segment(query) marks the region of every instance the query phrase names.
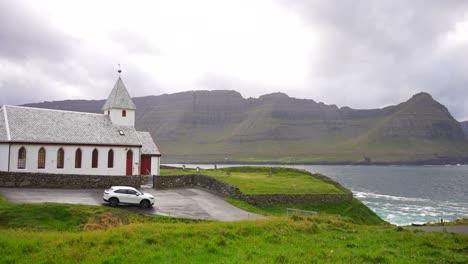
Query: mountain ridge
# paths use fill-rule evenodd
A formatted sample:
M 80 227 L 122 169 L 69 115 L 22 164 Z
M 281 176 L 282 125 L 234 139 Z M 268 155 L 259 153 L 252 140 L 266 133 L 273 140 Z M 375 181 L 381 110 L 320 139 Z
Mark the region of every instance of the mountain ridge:
M 429 93 L 417 93 L 408 100 L 399 104 L 375 109 L 354 109 L 346 106 L 340 107 L 308 99 L 293 98 L 283 93 L 275 93 L 263 95 L 258 98 L 245 98 L 235 90 L 216 90 L 214 91 L 191 91 L 155 96 L 133 97 L 137 107 L 136 128 L 150 132 L 157 141 L 163 152 L 166 162 L 275 162 L 298 163 L 342 162 L 344 163 L 377 162 L 417 162 L 427 160 L 438 160 L 463 159 L 468 157 L 467 140 L 460 123 L 453 118 L 447 108 L 433 99 Z M 104 100 L 69 100 L 63 101 L 45 102 L 25 105 L 35 107 L 100 113 Z

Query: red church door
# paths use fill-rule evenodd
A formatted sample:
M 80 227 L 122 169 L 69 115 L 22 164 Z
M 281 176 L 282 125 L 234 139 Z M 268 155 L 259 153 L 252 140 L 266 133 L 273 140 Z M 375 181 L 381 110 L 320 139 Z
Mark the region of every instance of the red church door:
M 127 153 L 126 168 L 126 174 L 127 176 L 131 176 L 132 174 L 133 165 L 132 167 L 133 161 L 133 153 L 130 149 Z
M 141 161 L 141 170 L 140 174 L 143 175 L 151 175 L 151 156 L 143 155 L 142 154 Z

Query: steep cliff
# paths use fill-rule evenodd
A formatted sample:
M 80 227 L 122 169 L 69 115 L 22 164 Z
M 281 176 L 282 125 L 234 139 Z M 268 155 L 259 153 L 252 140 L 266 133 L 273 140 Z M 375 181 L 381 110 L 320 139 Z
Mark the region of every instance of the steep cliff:
M 309 99 L 292 98 L 282 93 L 264 95 L 258 98 L 243 98 L 237 91 L 191 91 L 174 94 L 133 98 L 137 108 L 136 127 L 140 130 L 150 131 L 158 143 L 164 154 L 164 162 L 242 161 L 257 162 L 263 161 L 290 162 L 389 162 L 460 159 L 468 157 L 468 147 L 461 125 L 452 117 L 447 108 L 437 102 L 428 93 L 421 93 L 398 105 L 379 109 L 360 110 L 319 103 Z M 77 101 L 45 102 L 28 106 L 81 111 L 99 112 L 104 101 Z

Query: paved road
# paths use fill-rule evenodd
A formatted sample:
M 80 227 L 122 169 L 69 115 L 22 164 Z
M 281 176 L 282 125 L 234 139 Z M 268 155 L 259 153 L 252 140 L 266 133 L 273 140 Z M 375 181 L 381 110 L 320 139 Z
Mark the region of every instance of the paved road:
M 200 219 L 223 221 L 231 221 L 263 218 L 263 216 L 246 212 L 224 201 L 222 197 L 202 189 L 194 188 L 183 188 L 177 189 L 157 190 L 150 188 L 142 188 L 141 191 L 154 194 L 156 202 L 154 207 L 149 209 L 142 209 L 136 206 L 119 206 L 119 207 L 138 212 L 149 214 L 153 214 L 185 218 Z M 92 205 L 108 205 L 102 199 L 103 190 L 97 189 L 63 189 L 23 188 L 0 188 L 0 194 L 13 203 L 62 203 Z
M 468 226 L 409 226 L 405 228 L 413 230 L 415 229 L 417 230 L 421 230 L 431 232 L 443 232 L 445 231 L 450 233 L 467 234 L 468 234 Z

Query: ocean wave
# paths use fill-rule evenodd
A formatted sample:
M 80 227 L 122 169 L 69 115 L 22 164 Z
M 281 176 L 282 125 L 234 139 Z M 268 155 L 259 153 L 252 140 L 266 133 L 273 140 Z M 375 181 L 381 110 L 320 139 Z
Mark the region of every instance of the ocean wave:
M 428 199 L 420 198 L 404 197 L 381 194 L 378 194 L 370 192 L 363 192 L 355 191 L 357 192 L 353 192 L 355 197 L 358 198 L 373 198 L 389 200 L 396 201 L 418 202 L 429 202 L 432 200 Z

